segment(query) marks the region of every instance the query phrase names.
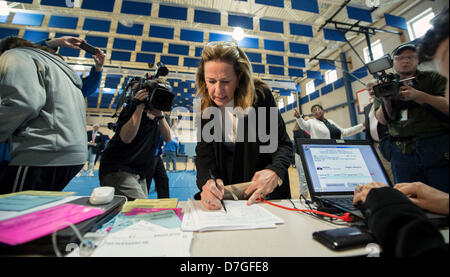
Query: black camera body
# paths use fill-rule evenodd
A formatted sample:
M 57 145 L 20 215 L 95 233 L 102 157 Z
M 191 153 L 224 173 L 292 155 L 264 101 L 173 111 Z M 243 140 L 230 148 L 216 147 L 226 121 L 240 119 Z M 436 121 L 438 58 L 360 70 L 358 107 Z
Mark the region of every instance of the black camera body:
M 391 97 L 392 100 L 397 100 L 401 101 L 399 91 L 400 93 L 400 88 L 403 84 L 407 84 L 413 86 L 415 78 L 412 78 L 404 80 L 400 80 L 398 75 L 391 73 L 386 73 L 386 70 L 393 68 L 393 61 L 390 55 L 388 54 L 379 59 L 368 63 L 367 62 L 366 66 L 370 73 L 378 80 L 379 84 L 373 87 L 374 91 L 376 97 L 380 98 L 385 97 Z
M 125 103 L 129 104 L 133 102 L 135 94 L 139 91 L 145 89 L 149 92 L 149 97 L 142 101 L 145 105 L 145 110 L 155 109 L 168 112 L 172 110 L 173 102 L 174 104 L 175 95 L 171 86 L 170 85 L 158 82 L 157 79 L 160 76 L 166 76 L 168 73 L 168 69 L 163 63 L 159 62 L 156 67 L 155 75 L 150 77 L 148 73 L 143 77 L 135 77 L 129 80 L 121 97 L 117 106 L 118 109 Z
M 376 97 L 380 98 L 383 97 L 392 97 L 392 99 L 397 99 L 399 98 L 399 94 L 400 88 L 402 85 L 400 81 L 394 73 L 386 74 L 384 71 L 381 76 L 378 79 L 381 83 L 373 87 L 374 92 Z
M 144 89 L 149 92 L 149 97 L 143 101 L 145 105 L 145 110 L 155 109 L 163 111 L 171 111 L 173 104 L 175 96 L 171 86 L 167 84 L 160 83 L 151 77 L 146 76 L 145 78 L 138 77 L 130 80 L 129 84 L 131 84 L 131 92 L 130 96 L 132 100 L 135 94 L 139 91 Z

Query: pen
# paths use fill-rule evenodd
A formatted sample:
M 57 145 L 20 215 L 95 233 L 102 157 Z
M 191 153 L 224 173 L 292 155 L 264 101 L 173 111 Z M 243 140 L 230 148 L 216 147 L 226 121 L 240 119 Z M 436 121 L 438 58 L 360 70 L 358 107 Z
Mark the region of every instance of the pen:
M 213 179 L 216 184 L 217 187 L 217 184 L 216 179 L 211 170 L 210 168 L 209 170 L 210 178 Z M 223 200 L 224 199 L 220 200 L 225 212 L 227 212 L 227 210 L 224 204 Z

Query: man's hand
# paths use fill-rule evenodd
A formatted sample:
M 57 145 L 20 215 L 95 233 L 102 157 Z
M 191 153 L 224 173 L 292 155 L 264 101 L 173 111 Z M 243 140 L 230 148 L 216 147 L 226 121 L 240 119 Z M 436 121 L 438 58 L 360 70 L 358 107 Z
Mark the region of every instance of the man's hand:
M 95 62 L 95 71 L 100 72 L 104 69 L 103 68 L 106 58 L 106 56 L 105 54 L 101 49 L 97 48 L 97 52 L 94 56 L 93 54 L 92 56 Z
M 401 99 L 405 101 L 414 101 L 420 104 L 424 103 L 423 102 L 423 97 L 425 93 L 421 91 L 417 90 L 412 87 L 407 85 L 404 85 L 400 87 L 400 89 L 399 94 Z
M 141 113 L 143 111 L 145 107 L 145 103 L 143 103 L 143 101 L 148 98 L 149 94 L 147 90 L 146 89 L 142 89 L 135 94 L 134 99 L 135 101 L 142 102 L 142 103 L 138 104 L 136 108 L 140 110 Z
M 64 36 L 62 37 L 49 40 L 46 42 L 48 46 L 54 48 L 58 47 L 69 48 L 80 49 L 79 47 L 82 42 L 85 42 L 85 40 L 81 39 L 82 38 L 68 36 Z
M 265 169 L 257 172 L 255 174 L 251 181 L 251 185 L 248 187 L 244 193 L 244 198 L 250 197 L 247 202 L 247 205 L 251 205 L 259 198 L 263 198 L 267 195 L 273 192 L 273 191 L 278 185 L 278 175 L 274 171 L 269 169 Z
M 153 120 L 157 117 L 165 116 L 163 115 L 165 114 L 161 111 L 156 109 L 151 109 L 147 111 L 147 116 L 152 120 Z
M 297 109 L 294 109 L 295 113 L 294 111 L 294 117 L 298 118 L 296 119 L 300 118 L 301 115 L 300 114 Z
M 395 189 L 400 191 L 407 196 L 408 196 L 411 201 L 421 208 L 435 213 L 444 214 L 449 215 L 449 194 L 436 189 L 425 184 L 420 182 L 415 182 L 413 183 L 400 183 L 395 185 Z

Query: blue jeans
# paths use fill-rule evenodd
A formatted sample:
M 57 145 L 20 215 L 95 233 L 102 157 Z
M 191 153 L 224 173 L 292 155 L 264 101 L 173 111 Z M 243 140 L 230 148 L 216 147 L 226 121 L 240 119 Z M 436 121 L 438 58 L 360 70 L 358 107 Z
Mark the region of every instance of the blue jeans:
M 169 170 L 170 166 L 170 162 L 172 162 L 173 166 L 173 171 L 176 171 L 176 152 L 166 152 L 166 158 L 167 156 L 166 165 L 166 169 Z
M 449 174 L 448 151 L 448 133 L 434 137 L 420 138 L 415 139 L 414 152 L 409 155 L 402 153 L 395 144 L 391 142 L 391 154 L 390 152 L 391 158 L 390 160 L 395 183 L 414 182 L 422 182 L 430 186 L 445 192 L 449 193 Z

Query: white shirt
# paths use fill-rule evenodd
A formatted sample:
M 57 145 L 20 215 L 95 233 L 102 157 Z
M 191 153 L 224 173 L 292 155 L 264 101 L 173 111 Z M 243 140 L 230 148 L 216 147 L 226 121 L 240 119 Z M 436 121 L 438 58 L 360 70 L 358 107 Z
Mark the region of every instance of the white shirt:
M 329 139 L 331 138 L 329 130 L 326 126 L 324 122 L 315 118 L 312 118 L 306 121 L 302 118 L 296 119 L 299 126 L 304 130 L 308 131 L 311 135 L 311 139 Z M 352 136 L 359 133 L 365 129 L 362 123 L 349 128 L 342 128 L 331 120 L 327 119 L 328 121 L 341 131 L 341 138 L 346 137 Z

